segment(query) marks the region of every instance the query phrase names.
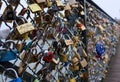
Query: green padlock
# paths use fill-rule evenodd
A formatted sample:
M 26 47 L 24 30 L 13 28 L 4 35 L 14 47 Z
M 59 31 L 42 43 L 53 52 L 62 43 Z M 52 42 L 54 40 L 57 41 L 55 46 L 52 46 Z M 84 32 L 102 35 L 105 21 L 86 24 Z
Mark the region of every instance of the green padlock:
M 35 79 L 34 82 L 39 82 L 39 80 L 37 79 Z

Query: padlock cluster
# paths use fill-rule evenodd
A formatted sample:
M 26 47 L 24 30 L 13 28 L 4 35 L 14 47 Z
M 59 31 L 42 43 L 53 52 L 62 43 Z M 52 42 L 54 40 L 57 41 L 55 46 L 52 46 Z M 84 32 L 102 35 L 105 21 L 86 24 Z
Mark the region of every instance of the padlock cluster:
M 22 79 L 19 81 L 33 82 L 100 82 L 104 79 L 106 75 L 109 62 L 112 56 L 116 54 L 116 50 L 119 38 L 119 26 L 115 20 L 114 20 L 91 1 L 79 0 L 24 0 L 26 1 L 18 0 L 0 0 L 0 8 L 2 5 L 6 5 L 5 9 L 2 13 L 0 20 L 1 29 L 0 30 L 0 63 L 15 61 L 12 63 L 18 67 L 17 72 L 18 74 L 17 79 Z M 24 79 L 26 71 L 27 72 L 31 73 L 34 79 L 30 78 L 28 80 Z M 6 26 L 6 28 L 2 30 L 2 26 Z M 22 8 L 21 10 L 18 8 Z M 29 80 L 32 79 L 32 81 Z

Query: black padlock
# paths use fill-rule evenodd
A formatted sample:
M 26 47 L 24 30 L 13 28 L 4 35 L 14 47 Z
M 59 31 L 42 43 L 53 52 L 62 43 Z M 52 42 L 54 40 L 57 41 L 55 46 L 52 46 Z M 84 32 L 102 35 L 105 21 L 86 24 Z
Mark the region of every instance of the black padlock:
M 57 41 L 53 41 L 52 44 L 55 49 L 57 49 L 58 45 L 58 42 Z
M 15 20 L 16 19 L 16 15 L 14 11 L 13 12 L 13 7 L 10 5 L 8 5 L 5 10 L 5 12 L 4 12 L 2 17 L 4 18 L 2 19 L 6 21 L 11 20 Z

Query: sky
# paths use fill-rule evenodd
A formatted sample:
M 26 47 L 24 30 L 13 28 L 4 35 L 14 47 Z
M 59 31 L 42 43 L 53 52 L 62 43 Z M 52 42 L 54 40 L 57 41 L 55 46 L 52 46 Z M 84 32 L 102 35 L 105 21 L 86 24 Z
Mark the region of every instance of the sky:
M 93 1 L 101 8 L 108 14 L 113 18 L 115 18 L 120 19 L 120 0 L 91 0 Z

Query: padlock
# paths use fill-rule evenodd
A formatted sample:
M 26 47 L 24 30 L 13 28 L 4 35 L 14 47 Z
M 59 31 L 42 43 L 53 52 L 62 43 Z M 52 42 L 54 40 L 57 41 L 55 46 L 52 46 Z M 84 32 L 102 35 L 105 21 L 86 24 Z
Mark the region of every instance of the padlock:
M 34 19 L 37 24 L 41 24 L 43 20 L 43 17 L 41 16 L 37 16 L 39 17 L 34 17 Z
M 33 25 L 31 24 L 33 23 L 28 23 L 24 17 L 20 17 L 22 20 L 23 18 L 24 24 L 22 24 L 16 27 L 16 28 L 21 36 L 23 34 L 29 32 L 35 29 Z M 16 21 L 15 20 L 16 25 L 18 25 Z
M 83 31 L 87 29 L 86 28 L 79 20 L 76 20 L 77 26 L 79 28 Z
M 68 55 L 64 54 L 65 55 L 59 55 L 61 63 L 62 62 L 67 62 L 68 60 Z
M 64 43 L 65 41 L 66 46 L 72 45 L 73 43 L 73 42 L 69 35 L 64 36 L 63 34 Z M 66 38 L 67 38 L 67 39 L 66 40 Z
M 77 65 L 79 62 L 80 56 L 76 55 L 73 56 L 71 62 L 72 60 L 73 65 Z
M 41 8 L 38 4 L 34 3 L 35 4 L 31 4 L 27 7 L 31 10 L 32 13 L 41 12 L 42 9 Z
M 43 18 L 45 22 L 46 20 L 47 24 L 50 24 L 52 19 L 51 15 L 47 13 L 48 14 L 45 14 Z
M 34 82 L 39 82 L 39 80 L 37 79 L 35 79 Z
M 83 68 L 87 66 L 88 64 L 88 63 L 84 57 L 81 62 L 80 60 L 80 63 Z
M 19 52 L 15 49 L 16 50 L 9 51 L 5 50 L 7 51 L 0 51 L 0 62 L 4 62 L 16 59 L 17 57 L 17 53 Z
M 3 76 L 4 76 L 7 71 L 13 71 L 15 74 L 16 78 L 12 80 L 8 81 L 11 82 L 22 82 L 22 79 L 19 77 L 18 76 L 17 72 L 15 72 L 17 71 L 12 68 L 8 68 L 3 72 L 2 76 L 3 82 L 6 82 Z
M 3 20 L 9 23 L 11 23 L 13 22 L 11 21 L 16 19 L 16 14 L 13 10 L 13 7 L 11 5 L 7 5 L 7 6 L 4 11 L 2 15 Z
M 96 44 L 96 48 L 95 48 L 98 56 L 102 56 L 105 52 L 106 49 L 105 49 L 104 45 L 99 42 Z
M 51 7 L 52 3 L 52 2 L 49 1 L 51 0 L 46 0 L 47 6 L 47 7 Z
M 76 80 L 77 79 L 73 78 L 72 79 L 71 78 L 69 82 L 76 82 Z
M 44 60 L 47 64 L 48 63 L 52 62 L 53 54 L 54 53 L 47 51 L 49 52 L 45 52 L 43 58 L 43 62 Z
M 71 10 L 71 8 L 69 4 L 67 4 L 64 8 L 64 10 Z
M 64 4 L 59 0 L 57 0 L 55 1 L 58 8 L 58 10 L 63 10 L 64 8 Z

